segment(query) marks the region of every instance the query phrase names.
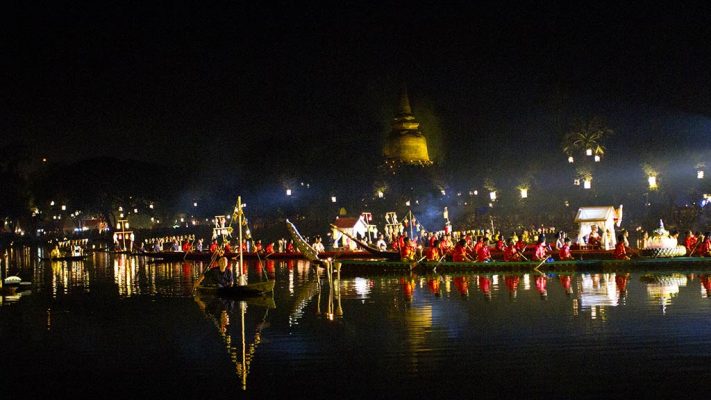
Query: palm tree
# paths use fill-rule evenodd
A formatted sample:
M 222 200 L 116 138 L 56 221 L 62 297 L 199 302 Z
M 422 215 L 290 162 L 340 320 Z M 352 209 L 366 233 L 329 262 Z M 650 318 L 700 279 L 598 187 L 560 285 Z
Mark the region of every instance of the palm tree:
M 591 151 L 586 155 L 603 155 L 606 150 L 603 141 L 614 132 L 607 127 L 604 120 L 599 117 L 594 117 L 587 121 L 579 119 L 574 123 L 572 129 L 563 137 L 563 151 L 566 155 L 571 156 L 577 151 Z

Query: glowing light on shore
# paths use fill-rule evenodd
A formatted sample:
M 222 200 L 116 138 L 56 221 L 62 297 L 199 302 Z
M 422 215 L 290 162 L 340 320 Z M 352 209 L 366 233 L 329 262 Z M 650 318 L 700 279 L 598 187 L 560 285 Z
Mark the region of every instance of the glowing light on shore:
M 524 199 L 528 197 L 528 190 L 526 189 L 520 189 L 520 195 L 522 199 Z
M 591 189 L 591 179 L 585 179 L 583 183 L 584 183 L 584 189 Z
M 574 159 L 573 156 L 569 156 L 568 159 L 568 163 L 574 163 Z
M 594 157 L 594 161 L 596 162 L 600 162 L 601 159 L 599 155 L 595 155 Z
M 331 201 L 332 203 L 336 203 L 337 199 L 336 196 L 331 196 Z
M 491 191 L 489 194 L 489 196 L 491 200 L 491 201 L 495 201 L 497 199 L 497 195 L 495 191 Z
M 588 156 L 592 156 L 593 152 L 592 153 L 592 149 L 588 148 L 587 150 L 586 148 L 586 155 Z
M 648 177 L 648 181 L 649 189 L 652 190 L 656 190 L 658 187 L 656 176 L 650 176 Z
M 286 192 L 286 196 L 291 196 L 292 194 L 292 193 L 291 189 L 287 189 Z
M 383 192 L 379 190 L 378 192 L 377 190 L 377 194 L 378 198 L 383 198 L 384 194 Z
M 702 170 L 698 170 L 697 173 L 697 179 L 703 179 L 704 177 L 704 171 Z

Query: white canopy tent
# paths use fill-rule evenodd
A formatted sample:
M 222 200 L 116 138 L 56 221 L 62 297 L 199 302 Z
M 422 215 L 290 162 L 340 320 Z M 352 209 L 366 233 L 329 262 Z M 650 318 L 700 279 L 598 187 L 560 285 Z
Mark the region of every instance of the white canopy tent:
M 585 242 L 583 238 L 590 234 L 592 230 L 592 226 L 597 226 L 601 237 L 605 232 L 609 232 L 609 237 L 605 243 L 603 240 L 603 246 L 609 244 L 614 247 L 616 243 L 615 226 L 620 227 L 623 206 L 621 204 L 617 211 L 613 206 L 581 207 L 579 209 L 574 222 L 579 223 L 580 227 L 577 239 L 577 244 L 584 244 Z

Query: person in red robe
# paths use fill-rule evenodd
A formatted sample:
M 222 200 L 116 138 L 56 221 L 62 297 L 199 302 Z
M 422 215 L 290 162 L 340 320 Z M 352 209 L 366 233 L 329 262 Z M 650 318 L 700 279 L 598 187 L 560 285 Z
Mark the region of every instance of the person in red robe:
M 466 247 L 466 243 L 464 239 L 461 239 L 457 244 L 452 251 L 452 260 L 455 262 L 469 262 L 473 261 L 467 254 Z
M 409 237 L 405 236 L 400 247 L 400 254 L 402 262 L 409 262 L 415 260 L 415 249 L 410 242 Z
M 521 255 L 514 243 L 513 239 L 509 239 L 507 248 L 505 246 L 503 257 L 504 261 L 509 262 L 517 262 L 521 260 Z
M 219 246 L 217 241 L 215 238 L 210 245 L 209 249 L 211 253 L 215 253 L 218 250 Z
M 547 259 L 548 257 L 548 246 L 546 245 L 545 238 L 546 237 L 542 236 L 538 239 L 538 242 L 536 246 L 534 255 L 533 259 L 537 261 L 542 261 Z
M 626 247 L 625 249 L 624 243 L 624 239 L 621 234 L 618 237 L 618 242 L 615 247 L 613 255 L 614 258 L 620 260 L 629 260 L 630 258 L 627 254 Z
M 497 238 L 495 248 L 498 251 L 504 251 L 504 249 L 506 246 L 506 245 L 501 235 L 497 235 Z
M 271 242 L 269 243 L 268 243 L 265 249 L 265 253 L 268 254 L 273 254 L 274 252 L 274 244 L 275 243 Z
M 231 245 L 229 241 L 226 241 L 224 245 L 224 252 L 227 253 L 231 253 L 232 251 Z
M 478 253 L 481 247 L 485 246 L 484 239 L 483 235 L 476 238 L 478 239 L 474 245 L 473 249 L 471 250 L 471 254 L 474 256 L 478 255 Z
M 442 256 L 439 247 L 439 241 L 435 240 L 433 246 L 428 247 L 426 251 L 425 252 L 425 257 L 427 261 L 439 261 Z
M 698 247 L 695 254 L 696 255 L 700 257 L 705 257 L 710 255 L 711 249 L 711 232 L 706 232 L 703 236 L 703 241 Z
M 491 257 L 490 251 L 488 246 L 484 244 L 484 245 L 480 246 L 478 250 L 477 251 L 477 262 L 489 262 L 493 261 Z
M 573 260 L 573 257 L 570 248 L 570 244 L 571 240 L 570 239 L 566 237 L 564 240 L 564 245 L 560 248 L 559 253 L 559 257 L 560 261 Z
M 190 252 L 192 247 L 189 241 L 187 240 L 185 240 L 182 245 L 182 251 L 186 253 Z
M 288 243 L 287 242 L 286 251 L 288 253 L 293 253 L 295 252 L 295 248 L 293 243 L 290 239 Z
M 698 238 L 695 236 L 691 230 L 687 231 L 687 232 L 685 240 L 684 245 L 686 249 L 686 256 L 690 256 L 695 247 L 698 242 Z
M 254 247 L 254 251 L 257 253 L 261 254 L 263 251 L 263 246 L 261 242 L 261 240 L 257 240 Z

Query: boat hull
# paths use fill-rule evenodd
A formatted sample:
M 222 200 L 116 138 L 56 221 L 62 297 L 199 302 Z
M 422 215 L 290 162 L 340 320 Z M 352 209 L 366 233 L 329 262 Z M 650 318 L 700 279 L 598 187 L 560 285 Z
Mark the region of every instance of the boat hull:
M 264 296 L 273 292 L 275 280 L 270 280 L 268 281 L 260 282 L 221 288 L 209 286 L 202 286 L 197 289 L 202 293 L 213 294 L 218 296 L 231 297 L 253 297 Z

